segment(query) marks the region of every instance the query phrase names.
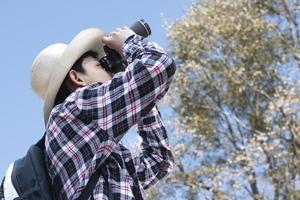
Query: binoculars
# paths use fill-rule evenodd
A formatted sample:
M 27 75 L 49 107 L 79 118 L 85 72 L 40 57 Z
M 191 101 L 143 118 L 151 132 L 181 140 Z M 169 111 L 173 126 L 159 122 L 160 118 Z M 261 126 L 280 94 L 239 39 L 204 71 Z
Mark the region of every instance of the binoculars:
M 105 70 L 115 74 L 116 73 L 123 71 L 125 71 L 125 69 L 128 64 L 124 58 L 116 51 L 110 48 L 105 45 L 104 48 L 104 50 L 106 54 L 106 56 L 102 57 L 99 61 L 102 67 L 104 67 Z M 147 37 L 151 34 L 151 30 L 149 25 L 145 22 L 146 21 L 142 19 L 137 21 L 134 24 L 129 27 L 132 30 L 138 35 L 142 36 L 143 37 Z

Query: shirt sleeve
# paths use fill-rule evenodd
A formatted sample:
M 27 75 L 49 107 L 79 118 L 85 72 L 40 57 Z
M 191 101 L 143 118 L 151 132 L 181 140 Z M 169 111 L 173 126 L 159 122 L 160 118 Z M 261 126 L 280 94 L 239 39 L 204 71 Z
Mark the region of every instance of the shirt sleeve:
M 165 95 L 168 89 L 176 70 L 176 66 L 172 58 L 170 57 L 153 43 L 149 42 L 147 39 L 140 36 L 134 36 L 126 41 L 123 46 L 123 54 L 129 64 L 124 72 L 120 72 L 114 75 L 113 79 L 102 84 L 100 83 L 93 84 L 83 89 L 76 93 L 76 104 L 81 113 L 95 121 L 103 130 L 107 132 L 109 138 L 118 143 L 127 130 L 139 121 L 141 117 L 148 113 L 154 107 L 155 103 Z
M 156 183 L 164 177 L 173 169 L 174 159 L 170 148 L 166 129 L 164 125 L 159 112 L 155 106 L 150 113 L 141 119 L 141 120 L 138 124 L 138 132 L 142 140 L 142 145 L 141 143 L 142 151 L 139 156 L 133 156 L 133 160 L 139 180 L 144 189 L 146 189 Z

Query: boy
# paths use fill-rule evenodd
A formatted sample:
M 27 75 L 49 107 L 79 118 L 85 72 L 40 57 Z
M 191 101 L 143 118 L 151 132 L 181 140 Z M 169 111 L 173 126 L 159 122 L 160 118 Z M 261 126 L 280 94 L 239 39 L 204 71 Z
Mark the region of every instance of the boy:
M 100 29 L 87 29 L 81 32 L 68 44 L 54 44 L 43 50 L 35 59 L 32 66 L 31 83 L 34 90 L 44 101 L 44 117 L 46 126 L 45 153 L 48 172 L 54 189 L 59 199 L 77 199 L 85 187 L 92 174 L 100 170 L 101 174 L 90 199 L 145 199 L 144 190 L 151 186 L 164 177 L 170 172 L 173 166 L 173 157 L 169 148 L 166 130 L 155 105 L 166 93 L 176 70 L 174 62 L 166 53 L 145 38 L 137 35 L 127 27 L 116 29 L 110 36 Z M 128 65 L 125 71 L 113 74 L 105 70 L 98 60 L 106 55 L 103 49 L 104 44 L 113 49 L 127 60 Z M 134 155 L 119 142 L 129 128 L 138 123 L 138 133 L 142 138 L 142 154 Z

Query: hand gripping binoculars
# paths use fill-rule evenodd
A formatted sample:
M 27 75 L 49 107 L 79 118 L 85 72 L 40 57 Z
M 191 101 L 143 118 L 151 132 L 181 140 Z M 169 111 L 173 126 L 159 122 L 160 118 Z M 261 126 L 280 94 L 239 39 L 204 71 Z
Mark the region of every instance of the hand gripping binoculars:
M 105 45 L 104 48 L 104 50 L 106 54 L 106 56 L 102 57 L 99 61 L 101 65 L 102 66 L 103 66 L 105 70 L 115 74 L 116 73 L 123 71 L 124 71 L 128 64 L 124 58 L 116 51 L 112 49 Z M 142 19 L 137 21 L 134 24 L 129 27 L 132 30 L 138 35 L 142 36 L 143 37 L 147 37 L 151 34 L 151 30 L 149 25 L 145 22 L 146 21 Z

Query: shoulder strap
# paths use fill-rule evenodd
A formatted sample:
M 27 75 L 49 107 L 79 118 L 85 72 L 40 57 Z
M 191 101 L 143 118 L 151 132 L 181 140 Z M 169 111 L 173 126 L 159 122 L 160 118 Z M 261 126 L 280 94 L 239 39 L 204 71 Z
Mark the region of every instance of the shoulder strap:
M 93 189 L 94 189 L 99 178 L 101 173 L 101 169 L 100 171 L 101 165 L 92 175 L 89 180 L 86 186 L 80 195 L 78 199 L 79 200 L 85 200 L 89 199 L 89 198 L 91 195 L 93 191 Z
M 44 151 L 45 151 L 45 143 L 46 131 L 43 136 L 36 144 L 38 147 Z
M 4 177 L 1 184 L 0 189 L 0 200 L 4 200 L 4 185 L 5 177 Z
M 105 177 L 104 178 L 108 179 L 107 175 L 108 174 L 104 172 L 101 167 L 103 164 L 99 166 L 99 167 L 90 178 L 86 186 L 82 192 L 77 200 L 84 200 L 89 199 L 92 194 L 93 191 L 99 178 L 101 174 Z M 109 200 L 113 200 L 114 199 L 113 196 L 111 189 L 107 182 L 106 189 L 108 192 L 108 198 Z

